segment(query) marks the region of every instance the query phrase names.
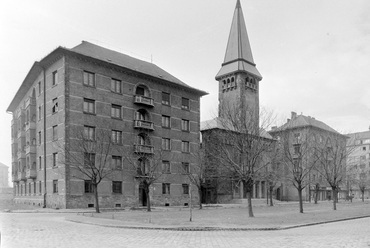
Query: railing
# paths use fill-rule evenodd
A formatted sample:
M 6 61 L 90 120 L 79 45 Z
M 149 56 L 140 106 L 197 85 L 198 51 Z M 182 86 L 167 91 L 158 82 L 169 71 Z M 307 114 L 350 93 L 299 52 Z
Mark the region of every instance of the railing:
M 26 172 L 26 178 L 33 179 L 37 177 L 37 174 L 36 169 L 27 169 Z
M 144 145 L 134 145 L 134 149 L 135 153 L 153 154 L 154 152 L 154 148 L 152 146 Z
M 138 104 L 142 104 L 150 106 L 152 106 L 153 108 L 154 104 L 154 100 L 152 98 L 143 96 L 141 95 L 135 95 L 134 98 L 134 103 Z
M 134 127 L 137 128 L 152 130 L 154 130 L 154 124 L 152 122 L 143 120 L 134 120 Z

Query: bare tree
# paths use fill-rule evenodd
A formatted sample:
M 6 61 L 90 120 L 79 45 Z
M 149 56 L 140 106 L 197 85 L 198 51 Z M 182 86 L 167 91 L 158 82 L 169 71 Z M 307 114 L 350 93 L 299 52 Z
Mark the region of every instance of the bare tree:
M 314 142 L 312 141 L 312 137 L 309 130 L 306 130 L 306 132 L 302 132 L 286 131 L 282 130 L 282 132 L 277 133 L 281 148 L 281 160 L 284 165 L 285 175 L 285 179 L 291 183 L 298 191 L 299 207 L 299 212 L 303 214 L 303 199 L 302 192 L 310 183 L 310 174 L 314 166 L 314 161 L 312 156 L 314 149 Z
M 347 137 L 338 133 L 339 134 L 334 134 L 328 135 L 327 139 L 323 142 L 316 144 L 315 149 L 314 156 L 317 163 L 315 170 L 319 172 L 332 189 L 333 197 L 333 210 L 337 210 L 338 194 L 341 186 L 345 185 L 348 169 L 346 161 L 349 154 L 352 151 L 346 147 Z
M 240 182 L 241 195 L 245 189 L 248 202 L 248 207 L 249 217 L 254 217 L 252 206 L 252 193 L 254 182 L 259 179 L 263 179 L 267 164 L 266 159 L 267 155 L 266 153 L 270 151 L 274 141 L 268 137 L 271 137 L 264 131 L 272 121 L 272 113 L 261 113 L 260 117 L 261 121 L 258 118 L 258 113 L 242 104 L 237 106 L 235 105 L 223 103 L 223 114 L 222 118 L 216 118 L 217 124 L 217 128 L 211 129 L 204 139 L 207 140 L 207 153 L 216 159 L 221 166 L 227 170 L 234 180 Z
M 370 188 L 370 181 L 369 170 L 366 169 L 366 166 L 364 162 L 360 160 L 360 164 L 356 163 L 351 165 L 347 165 L 349 171 L 347 173 L 347 183 L 352 184 L 360 190 L 361 196 L 362 201 L 364 202 L 365 194 L 366 190 Z
M 75 126 L 71 128 L 71 137 L 67 143 L 55 143 L 55 144 L 62 155 L 60 162 L 64 164 L 69 169 L 71 177 L 83 180 L 85 181 L 85 191 L 87 190 L 95 194 L 95 209 L 98 214 L 100 211 L 99 207 L 98 186 L 102 180 L 113 174 L 117 168 L 112 167 L 110 163 L 110 157 L 112 153 L 116 148 L 115 145 L 115 141 L 122 142 L 120 137 L 113 141 L 111 130 L 100 128 L 81 126 Z
M 274 190 L 278 184 L 279 183 L 283 180 L 284 176 L 283 171 L 283 167 L 281 161 L 281 149 L 279 141 L 277 141 L 272 148 L 272 152 L 269 152 L 270 162 L 266 167 L 266 170 L 265 179 L 267 183 L 268 191 L 267 205 L 269 202 L 270 206 L 274 206 L 273 201 L 273 194 Z

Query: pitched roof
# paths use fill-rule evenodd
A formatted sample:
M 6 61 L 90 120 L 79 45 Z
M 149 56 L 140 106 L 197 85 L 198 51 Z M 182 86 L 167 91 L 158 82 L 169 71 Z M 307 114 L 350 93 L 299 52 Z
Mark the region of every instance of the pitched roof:
M 315 118 L 307 116 L 302 115 L 298 115 L 293 118 L 283 125 L 269 132 L 277 132 L 289 129 L 299 128 L 306 127 L 314 127 L 327 131 L 339 134 L 338 132 L 323 122 L 315 119 Z
M 351 138 L 360 139 L 370 139 L 370 131 L 365 131 L 361 132 L 353 133 L 345 134 Z
M 237 0 L 236 7 L 234 13 L 227 46 L 224 61 L 220 70 L 216 76 L 216 79 L 227 74 L 238 71 L 246 71 L 262 79 L 261 75 L 258 71 L 254 62 L 251 49 L 246 27 L 242 10 L 241 5 L 239 0 Z
M 8 166 L 0 162 L 0 167 L 5 167 L 10 168 Z

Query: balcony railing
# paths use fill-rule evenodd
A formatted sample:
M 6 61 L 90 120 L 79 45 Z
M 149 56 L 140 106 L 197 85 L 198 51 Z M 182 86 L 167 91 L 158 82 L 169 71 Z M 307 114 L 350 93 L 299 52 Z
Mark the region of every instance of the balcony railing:
M 135 153 L 151 154 L 155 153 L 154 152 L 154 148 L 152 146 L 146 145 L 134 145 L 134 149 Z
M 134 120 L 134 128 L 137 128 L 150 130 L 154 130 L 154 124 L 152 122 L 143 120 Z
M 24 172 L 18 172 L 18 180 L 26 180 L 26 173 Z
M 32 122 L 26 122 L 26 130 L 32 129 L 36 129 L 36 122 L 30 121 Z
M 25 151 L 21 150 L 19 150 L 17 154 L 18 159 L 24 159 L 25 157 Z
M 26 146 L 26 154 L 32 153 L 36 153 L 36 145 L 30 145 Z
M 26 178 L 30 179 L 34 179 L 38 176 L 37 175 L 36 169 L 27 169 L 26 172 Z
M 152 98 L 140 95 L 135 95 L 134 98 L 134 103 L 139 104 L 141 104 L 153 107 L 154 105 L 154 100 Z

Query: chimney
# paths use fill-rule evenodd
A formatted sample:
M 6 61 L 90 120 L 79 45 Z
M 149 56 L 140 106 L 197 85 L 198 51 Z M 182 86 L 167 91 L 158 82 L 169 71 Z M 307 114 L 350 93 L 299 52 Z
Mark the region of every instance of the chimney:
M 297 114 L 297 113 L 292 111 L 291 114 L 291 119 L 292 119 L 296 118 Z

